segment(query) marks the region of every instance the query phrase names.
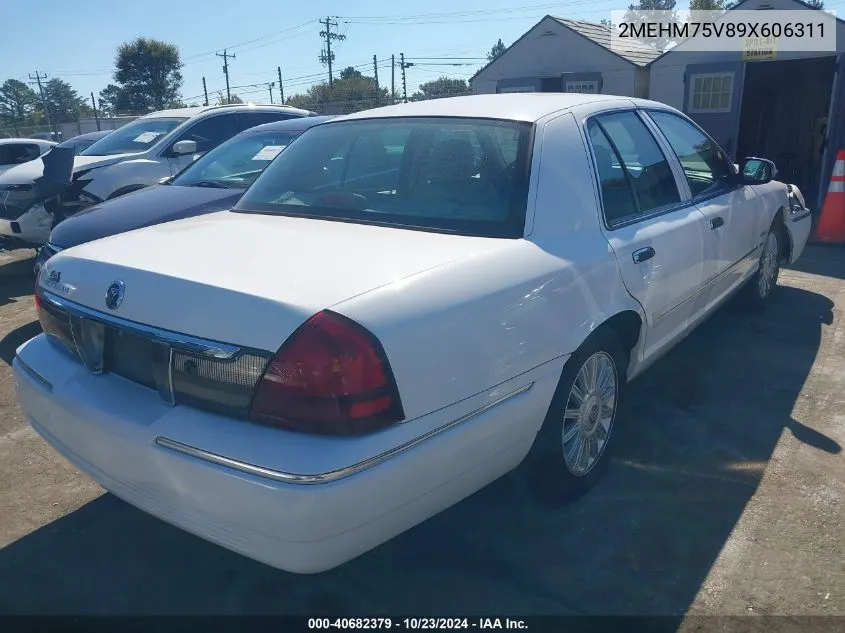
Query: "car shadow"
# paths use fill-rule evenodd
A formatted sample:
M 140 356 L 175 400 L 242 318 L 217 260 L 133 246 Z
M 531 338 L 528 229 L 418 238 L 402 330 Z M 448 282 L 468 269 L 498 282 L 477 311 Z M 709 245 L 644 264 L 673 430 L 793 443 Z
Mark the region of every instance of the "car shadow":
M 845 248 L 840 245 L 815 244 L 807 246 L 798 261 L 789 268 L 797 271 L 841 279 L 845 279 Z
M 625 403 L 609 473 L 593 491 L 572 506 L 548 508 L 531 496 L 524 472 L 520 468 L 459 504 L 355 560 L 321 575 L 298 576 L 271 569 L 201 540 L 157 520 L 107 494 L 0 550 L 0 613 L 143 614 L 287 614 L 397 615 L 682 614 L 688 609 L 759 484 L 765 467 L 785 429 L 817 450 L 838 454 L 842 448 L 833 440 L 795 420 L 791 414 L 819 350 L 823 325 L 832 323 L 832 301 L 806 289 L 781 287 L 765 314 L 748 317 L 731 304 L 723 308 L 632 385 Z
M 34 287 L 34 283 L 33 268 L 34 260 L 31 258 L 23 260 L 17 260 L 9 262 L 0 266 L 0 306 L 5 305 L 15 300 L 32 295 Z
M 0 342 L 0 359 L 10 367 L 15 356 L 17 348 L 25 342 L 41 333 L 41 327 L 39 321 L 32 321 L 9 332 Z

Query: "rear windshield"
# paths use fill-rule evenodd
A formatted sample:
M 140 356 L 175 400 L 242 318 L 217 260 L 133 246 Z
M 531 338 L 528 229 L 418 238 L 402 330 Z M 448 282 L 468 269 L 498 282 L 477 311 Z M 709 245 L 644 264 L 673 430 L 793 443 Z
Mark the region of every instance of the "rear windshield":
M 100 156 L 143 152 L 150 148 L 157 143 L 166 135 L 187 119 L 174 117 L 175 118 L 144 118 L 136 120 L 125 125 L 92 144 L 80 153 L 80 155 L 93 156 Z
M 299 133 L 295 131 L 264 131 L 242 133 L 200 157 L 170 183 L 179 186 L 195 186 L 244 189 L 248 187 L 262 171 Z
M 328 123 L 309 129 L 264 170 L 237 204 L 234 210 L 384 225 L 479 236 L 517 238 L 524 234 L 532 124 L 488 119 L 399 117 Z

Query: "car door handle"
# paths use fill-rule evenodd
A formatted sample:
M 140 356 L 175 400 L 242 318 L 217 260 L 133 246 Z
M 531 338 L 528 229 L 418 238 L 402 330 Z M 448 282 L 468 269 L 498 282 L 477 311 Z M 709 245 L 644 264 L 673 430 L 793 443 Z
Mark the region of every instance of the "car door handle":
M 711 230 L 714 230 L 724 225 L 724 219 L 721 217 L 716 217 L 709 220 L 709 225 Z
M 654 257 L 656 253 L 652 247 L 646 247 L 637 250 L 632 253 L 632 257 L 635 264 L 638 264 L 648 260 Z

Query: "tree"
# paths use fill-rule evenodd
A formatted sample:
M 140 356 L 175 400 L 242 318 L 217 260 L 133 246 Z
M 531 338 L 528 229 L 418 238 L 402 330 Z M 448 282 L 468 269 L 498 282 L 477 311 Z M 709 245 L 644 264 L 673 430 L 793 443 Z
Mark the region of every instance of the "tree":
M 341 72 L 341 76 L 333 81 L 333 86 L 330 90 L 327 82 L 321 82 L 310 87 L 306 93 L 292 96 L 287 99 L 287 104 L 304 109 L 336 114 L 355 112 L 387 103 L 389 96 L 387 88 L 377 88 L 373 77 L 365 76 L 357 71 L 347 74 L 348 68 Z
M 655 16 L 649 16 L 646 12 L 660 11 L 666 13 L 660 18 L 662 22 L 677 21 L 676 0 L 639 0 L 639 4 L 629 6 L 624 18 L 625 22 L 634 24 L 653 23 L 655 20 Z M 643 41 L 654 46 L 659 50 L 664 50 L 671 43 L 675 41 L 675 38 L 665 37 L 657 37 L 653 38 L 643 38 Z
M 122 112 L 126 112 L 132 109 L 129 103 L 128 96 L 124 90 L 115 84 L 109 84 L 106 88 L 100 91 L 99 96 L 99 105 L 104 115 L 111 116 L 115 116 Z
M 178 48 L 172 44 L 150 38 L 140 37 L 133 41 L 121 44 L 116 52 L 114 79 L 121 94 L 118 100 L 119 105 L 135 111 L 145 111 L 165 109 L 180 101 L 180 89 L 184 80 L 180 71 L 182 64 Z
M 488 62 L 492 62 L 502 54 L 505 52 L 506 48 L 500 37 L 496 43 L 490 50 L 487 55 Z
M 804 0 L 811 8 L 819 10 L 824 10 L 824 0 Z
M 20 134 L 19 127 L 29 123 L 34 112 L 38 99 L 37 95 L 34 90 L 21 81 L 14 79 L 8 79 L 0 87 L 0 118 L 6 125 L 11 125 L 15 128 L 16 134 Z
M 218 92 L 217 95 L 216 105 L 227 105 L 226 95 L 222 92 Z M 241 104 L 245 102 L 236 94 L 231 94 L 230 98 L 229 103 L 234 104 Z
M 465 79 L 455 79 L 444 76 L 439 78 L 420 85 L 418 91 L 409 99 L 412 101 L 417 101 L 429 99 L 466 95 L 472 93 Z
M 349 66 L 340 72 L 339 78 L 343 80 L 347 80 L 357 78 L 362 78 L 363 74 L 358 70 L 351 66 Z
M 79 116 L 86 116 L 91 114 L 91 109 L 87 104 L 68 83 L 55 77 L 43 84 L 44 99 L 53 122 L 58 124 L 76 121 Z M 38 108 L 43 110 L 43 106 L 39 101 Z
M 723 12 L 726 8 L 726 0 L 690 0 L 689 10 L 692 11 Z

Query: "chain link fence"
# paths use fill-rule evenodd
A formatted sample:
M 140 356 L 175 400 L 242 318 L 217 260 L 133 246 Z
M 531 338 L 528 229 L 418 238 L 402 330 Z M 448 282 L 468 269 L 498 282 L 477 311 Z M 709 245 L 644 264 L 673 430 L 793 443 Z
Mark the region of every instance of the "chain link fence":
M 117 117 L 92 118 L 80 118 L 73 122 L 61 123 L 50 126 L 46 124 L 36 125 L 12 125 L 0 126 L 0 138 L 35 138 L 60 142 L 78 135 L 103 130 L 114 130 L 138 118 L 137 116 L 115 116 Z

